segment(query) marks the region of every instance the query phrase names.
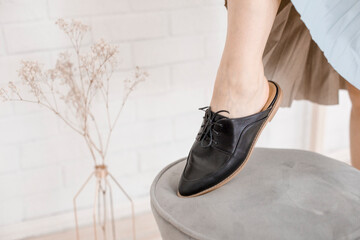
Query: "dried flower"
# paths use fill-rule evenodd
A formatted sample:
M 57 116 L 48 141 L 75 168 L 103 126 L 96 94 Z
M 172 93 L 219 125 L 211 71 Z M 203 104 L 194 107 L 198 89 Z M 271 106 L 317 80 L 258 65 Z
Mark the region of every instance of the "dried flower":
M 59 28 L 67 34 L 70 34 L 78 32 L 82 32 L 84 33 L 89 31 L 90 29 L 91 28 L 87 25 L 86 25 L 79 21 L 74 20 L 71 20 L 71 23 L 66 22 L 64 19 L 60 18 L 54 23 L 56 24 L 60 27 Z
M 141 67 L 136 66 L 133 78 L 129 78 L 124 80 L 125 86 L 125 88 L 131 91 L 137 84 L 141 82 L 146 80 L 146 78 L 150 75 L 147 72 L 141 69 L 139 68 Z
M 67 52 L 60 53 L 58 57 L 54 68 L 48 69 L 44 69 L 42 65 L 35 61 L 22 61 L 18 72 L 23 84 L 31 94 L 32 99 L 25 98 L 19 87 L 12 82 L 9 82 L 8 89 L 0 88 L 0 97 L 6 101 L 19 101 L 36 103 L 47 108 L 54 113 L 76 132 L 83 136 L 93 157 L 95 164 L 97 164 L 99 159 L 104 163 L 106 157 L 111 135 L 129 95 L 134 89 L 137 84 L 147 79 L 148 73 L 136 66 L 134 77 L 123 81 L 126 91 L 123 97 L 123 101 L 117 114 L 114 119 L 110 119 L 109 106 L 109 99 L 110 79 L 117 65 L 117 60 L 118 48 L 108 43 L 102 39 L 91 46 L 90 51 L 84 54 L 80 53 L 81 42 L 86 32 L 90 31 L 90 27 L 78 21 L 73 20 L 69 22 L 59 18 L 56 23 L 59 27 L 69 38 L 73 46 L 75 54 L 74 56 L 77 61 L 74 61 L 71 54 Z M 106 136 L 99 131 L 98 124 L 98 118 L 103 116 L 94 115 L 92 109 L 93 101 L 97 95 L 100 95 L 107 113 L 108 131 Z M 11 92 L 14 97 L 9 96 Z
M 59 19 L 55 22 L 63 32 L 68 36 L 74 47 L 77 51 L 84 36 L 86 32 L 90 31 L 90 27 L 86 25 L 79 21 L 73 20 L 72 19 L 70 23 L 65 21 L 64 19 Z
M 0 91 L 0 97 L 1 97 L 3 101 L 8 101 L 9 99 L 8 95 L 6 91 L 6 90 L 1 88 Z

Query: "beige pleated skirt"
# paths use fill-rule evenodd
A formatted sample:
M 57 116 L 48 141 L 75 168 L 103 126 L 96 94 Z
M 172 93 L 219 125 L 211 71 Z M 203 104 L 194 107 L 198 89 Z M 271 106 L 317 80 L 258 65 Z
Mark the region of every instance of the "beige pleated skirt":
M 331 105 L 338 104 L 339 89 L 346 89 L 345 80 L 333 67 L 328 61 L 323 52 L 312 38 L 309 30 L 301 19 L 300 15 L 295 8 L 290 0 L 282 0 L 268 40 L 264 52 L 263 59 L 266 77 L 278 83 L 281 87 L 283 91 L 283 98 L 282 107 L 290 107 L 293 100 L 306 100 L 325 105 Z M 225 7 L 227 7 L 226 0 L 225 1 Z

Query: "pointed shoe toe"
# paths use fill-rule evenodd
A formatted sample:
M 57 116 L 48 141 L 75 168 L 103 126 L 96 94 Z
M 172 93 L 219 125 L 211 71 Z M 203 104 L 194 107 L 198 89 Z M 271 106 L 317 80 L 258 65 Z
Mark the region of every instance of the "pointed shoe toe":
M 217 172 L 230 158 L 229 154 L 225 153 L 220 150 L 216 148 L 210 148 L 201 146 L 201 142 L 196 140 L 188 157 L 186 165 L 180 179 L 179 183 L 178 192 L 178 196 L 188 197 L 189 196 L 193 196 L 208 189 L 212 187 L 214 183 L 218 181 L 221 177 L 222 172 Z
M 280 87 L 274 81 L 269 81 L 269 97 L 263 108 L 260 112 L 247 116 L 239 118 L 229 118 L 219 114 L 219 113 L 228 111 L 224 110 L 213 112 L 209 106 L 198 109 L 205 111 L 202 124 L 188 155 L 186 164 L 180 178 L 177 195 L 180 197 L 195 197 L 212 191 L 220 187 L 229 181 L 243 168 L 250 156 L 257 140 L 265 125 L 272 119 L 280 105 L 282 94 Z

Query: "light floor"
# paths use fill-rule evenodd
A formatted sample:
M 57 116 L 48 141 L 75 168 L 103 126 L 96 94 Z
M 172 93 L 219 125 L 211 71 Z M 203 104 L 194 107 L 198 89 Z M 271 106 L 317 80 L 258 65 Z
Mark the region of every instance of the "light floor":
M 151 212 L 150 212 L 139 215 L 136 216 L 136 240 L 161 240 L 160 234 L 154 218 Z M 132 240 L 131 218 L 128 218 L 117 221 L 117 234 L 116 240 Z M 75 230 L 68 230 L 70 231 L 61 232 L 39 237 L 28 238 L 25 240 L 76 240 L 76 235 Z M 90 240 L 94 239 L 93 228 L 90 226 L 88 227 L 81 228 L 80 232 L 81 240 Z M 111 236 L 106 239 L 112 240 Z M 103 238 L 99 237 L 98 240 L 103 240 Z

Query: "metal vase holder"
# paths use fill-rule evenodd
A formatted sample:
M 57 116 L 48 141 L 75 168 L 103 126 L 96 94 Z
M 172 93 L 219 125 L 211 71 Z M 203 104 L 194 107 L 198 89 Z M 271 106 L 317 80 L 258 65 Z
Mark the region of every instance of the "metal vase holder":
M 77 206 L 76 202 L 78 197 L 93 177 L 96 180 L 95 193 L 93 208 L 93 227 L 94 239 L 98 240 L 98 234 L 101 234 L 103 240 L 111 239 L 116 240 L 116 233 L 114 213 L 113 195 L 113 191 L 110 182 L 115 183 L 115 186 L 119 188 L 126 197 L 131 204 L 132 222 L 132 230 L 133 240 L 136 240 L 135 222 L 134 205 L 133 201 L 131 198 L 109 171 L 108 172 L 107 166 L 102 164 L 103 165 L 96 165 L 94 170 L 87 179 L 76 194 L 73 199 L 74 211 L 76 227 L 76 236 L 77 240 L 80 240 L 79 226 L 78 221 Z M 110 204 L 110 216 L 107 216 L 107 208 L 108 208 L 106 199 L 108 196 Z M 110 231 L 108 231 L 107 226 L 108 220 L 110 220 Z

